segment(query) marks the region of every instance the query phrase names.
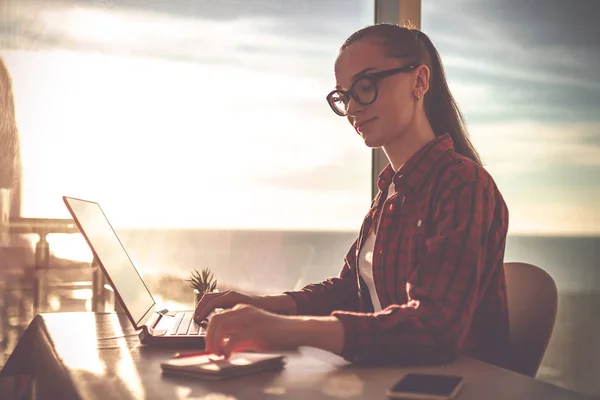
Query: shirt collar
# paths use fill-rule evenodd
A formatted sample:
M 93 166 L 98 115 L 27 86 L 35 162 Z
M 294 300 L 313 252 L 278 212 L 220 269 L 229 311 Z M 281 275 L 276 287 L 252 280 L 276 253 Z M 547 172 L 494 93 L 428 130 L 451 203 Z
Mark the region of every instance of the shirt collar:
M 435 138 L 420 149 L 395 173 L 392 167 L 389 163 L 379 175 L 378 186 L 382 191 L 389 187 L 390 183 L 393 181 L 397 191 L 404 187 L 411 189 L 415 189 L 443 155 L 454 149 L 453 141 L 448 133 Z

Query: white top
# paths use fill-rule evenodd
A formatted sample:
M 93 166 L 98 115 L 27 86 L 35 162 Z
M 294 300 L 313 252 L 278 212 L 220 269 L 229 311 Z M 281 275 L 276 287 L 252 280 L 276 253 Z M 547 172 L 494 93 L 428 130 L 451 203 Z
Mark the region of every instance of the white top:
M 372 260 L 376 236 L 373 229 L 372 229 L 362 246 L 358 258 L 358 267 L 360 275 L 365 282 L 369 291 L 374 310 L 376 312 L 382 309 L 377 293 L 373 276 L 373 271 Z M 387 198 L 394 194 L 395 190 L 393 182 L 389 185 Z

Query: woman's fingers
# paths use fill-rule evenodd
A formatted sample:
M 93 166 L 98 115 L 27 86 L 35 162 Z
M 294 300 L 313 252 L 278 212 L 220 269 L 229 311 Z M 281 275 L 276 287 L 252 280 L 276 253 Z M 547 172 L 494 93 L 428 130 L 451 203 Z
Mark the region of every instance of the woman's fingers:
M 225 358 L 229 358 L 233 352 L 247 351 L 252 350 L 262 350 L 259 345 L 259 333 L 254 327 L 248 326 L 246 327 L 242 327 L 230 335 L 224 340 L 221 343 L 221 347 L 219 351 Z
M 224 296 L 227 292 L 220 293 L 208 293 L 204 294 L 196 306 L 194 314 L 194 319 L 196 322 L 204 320 L 212 310 L 207 311 L 211 304 L 216 298 Z
M 240 304 L 219 314 L 214 315 L 209 322 L 206 339 L 206 350 L 211 353 L 228 357 L 234 352 L 253 350 L 263 351 L 280 350 L 285 350 L 296 348 L 306 342 L 301 324 L 305 322 L 301 319 L 276 315 L 250 305 Z
M 208 325 L 205 341 L 207 351 L 216 354 L 221 354 L 223 342 L 228 335 L 232 335 L 249 324 L 251 318 L 252 310 L 250 307 L 242 305 L 237 305 L 230 310 L 226 310 L 219 314 L 215 314 L 211 319 Z
M 196 307 L 194 315 L 194 322 L 199 323 L 206 319 L 216 308 L 229 308 L 234 306 L 242 300 L 245 297 L 237 292 L 229 291 L 228 292 L 218 293 L 208 293 L 203 296 Z

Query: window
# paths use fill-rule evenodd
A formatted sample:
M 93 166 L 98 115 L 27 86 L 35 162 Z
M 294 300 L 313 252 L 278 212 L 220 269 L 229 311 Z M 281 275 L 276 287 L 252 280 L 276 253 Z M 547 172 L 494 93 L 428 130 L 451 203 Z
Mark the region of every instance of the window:
M 510 211 L 510 230 L 505 260 L 532 263 L 546 269 L 555 280 L 559 290 L 559 313 L 552 340 L 538 377 L 578 390 L 598 393 L 597 383 L 586 377 L 585 371 L 598 369 L 597 362 L 585 356 L 589 350 L 585 332 L 594 331 L 600 279 L 598 268 L 600 236 L 600 145 L 598 108 L 600 101 L 600 49 L 597 39 L 600 35 L 597 2 L 582 0 L 545 2 L 543 8 L 533 1 L 475 1 L 423 0 L 422 5 L 422 29 L 429 35 L 441 54 L 451 89 L 465 115 L 473 141 L 504 195 Z
M 584 279 L 585 272 L 568 271 L 562 266 L 566 260 L 548 250 L 531 251 L 537 241 L 530 236 L 596 236 L 600 234 L 600 189 L 597 178 L 600 171 L 600 144 L 597 133 L 600 128 L 597 112 L 600 99 L 598 46 L 591 38 L 600 33 L 587 7 L 590 2 L 557 2 L 543 12 L 528 3 L 511 5 L 492 2 L 470 3 L 468 13 L 443 0 L 439 3 L 423 2 L 422 28 L 434 41 L 443 59 L 451 88 L 466 117 L 473 141 L 481 153 L 487 168 L 494 176 L 504 195 L 511 213 L 510 232 L 514 238 L 509 245 L 508 258 L 522 258 L 527 252 L 530 261 L 537 261 L 561 278 L 558 283 L 562 290 L 596 289 L 597 280 Z M 575 254 L 577 260 L 592 262 L 595 249 L 592 247 L 583 253 Z M 555 29 L 559 25 L 577 25 L 575 30 Z M 515 237 L 526 236 L 524 249 Z M 587 273 L 593 273 L 592 264 L 587 264 Z
M 468 13 L 445 0 L 438 3 L 424 1 L 422 27 L 431 36 L 443 58 L 452 90 L 467 119 L 474 142 L 480 150 L 488 168 L 494 175 L 511 207 L 511 232 L 515 234 L 596 235 L 600 232 L 600 214 L 596 205 L 600 203 L 600 191 L 597 178 L 600 167 L 600 144 L 597 139 L 599 124 L 597 114 L 600 89 L 596 83 L 600 77 L 600 64 L 594 39 L 599 32 L 594 20 L 586 11 L 587 1 L 564 2 L 556 1 L 543 12 L 531 3 L 507 4 L 487 1 L 478 3 L 468 1 Z M 567 25 L 576 25 L 578 29 L 556 29 Z
M 16 111 L 23 156 L 23 217 L 68 217 L 60 196 L 67 195 L 98 201 L 120 234 L 137 265 L 154 287 L 166 288 L 157 278 L 168 274 L 181 280 L 195 268 L 211 267 L 221 284 L 265 292 L 278 292 L 337 274 L 370 203 L 371 155 L 344 119 L 334 116 L 324 98 L 334 85 L 333 65 L 339 46 L 351 32 L 374 21 L 374 1 L 348 0 L 342 8 L 337 1 L 243 1 L 153 2 L 121 1 L 114 4 L 33 0 L 25 2 L 9 1 L 1 53 L 12 76 Z M 92 257 L 79 235 L 50 237 L 55 256 L 87 260 Z M 188 303 L 192 294 L 180 300 Z

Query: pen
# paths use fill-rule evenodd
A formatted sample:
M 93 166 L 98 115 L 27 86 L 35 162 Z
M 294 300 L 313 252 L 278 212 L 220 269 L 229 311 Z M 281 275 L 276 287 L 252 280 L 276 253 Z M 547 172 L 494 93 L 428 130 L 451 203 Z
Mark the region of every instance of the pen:
M 193 357 L 206 356 L 211 356 L 213 357 L 208 357 L 212 360 L 214 360 L 222 358 L 222 356 L 218 356 L 214 354 L 207 351 L 204 351 L 200 352 L 180 353 L 176 353 L 174 357 L 173 358 L 177 359 Z

